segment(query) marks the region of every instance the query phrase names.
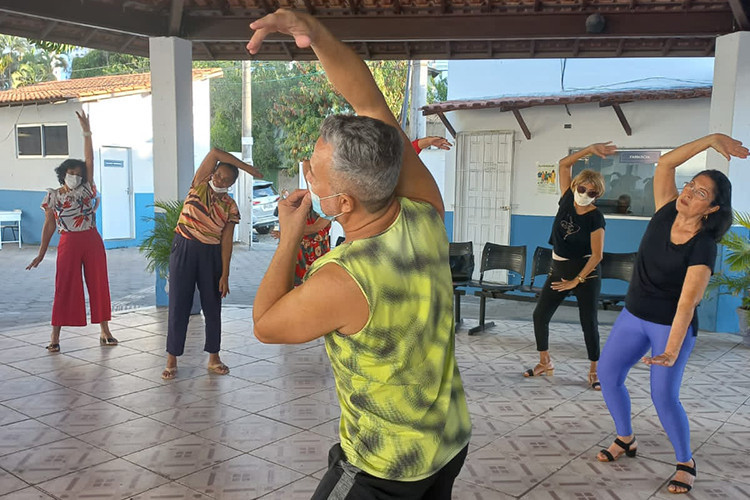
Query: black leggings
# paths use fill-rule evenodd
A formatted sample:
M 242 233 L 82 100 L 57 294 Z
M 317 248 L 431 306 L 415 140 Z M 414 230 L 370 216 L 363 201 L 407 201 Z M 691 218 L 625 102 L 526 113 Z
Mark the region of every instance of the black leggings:
M 599 296 L 601 285 L 600 270 L 599 265 L 589 276 L 595 276 L 591 277 L 571 290 L 558 292 L 551 288 L 551 283 L 563 279 L 572 281 L 585 266 L 588 258 L 562 261 L 556 260 L 552 261 L 551 269 L 538 300 L 533 316 L 534 330 L 538 351 L 547 351 L 549 338 L 549 322 L 562 301 L 572 292 L 577 298 L 580 319 L 589 360 L 598 362 L 600 351 L 597 310 Z

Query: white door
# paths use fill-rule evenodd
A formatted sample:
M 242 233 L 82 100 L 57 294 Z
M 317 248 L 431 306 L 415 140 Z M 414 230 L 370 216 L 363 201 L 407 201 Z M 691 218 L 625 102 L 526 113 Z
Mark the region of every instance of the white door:
M 510 243 L 510 219 L 513 142 L 513 132 L 485 131 L 487 132 L 459 133 L 457 142 L 456 206 L 455 210 L 454 241 L 472 241 L 475 255 L 475 279 L 479 278 L 480 265 L 483 246 L 488 242 L 505 245 Z M 507 282 L 507 271 L 494 271 L 486 274 L 486 279 L 502 282 Z
M 101 194 L 103 239 L 107 240 L 128 239 L 133 239 L 134 210 L 131 168 L 131 148 L 117 147 L 101 147 L 100 152 L 101 180 L 98 187 Z

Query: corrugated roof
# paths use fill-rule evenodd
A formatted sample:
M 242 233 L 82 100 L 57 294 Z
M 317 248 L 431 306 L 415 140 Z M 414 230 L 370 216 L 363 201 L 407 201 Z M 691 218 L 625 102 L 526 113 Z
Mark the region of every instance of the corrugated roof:
M 86 98 L 109 98 L 127 94 L 150 92 L 151 84 L 151 73 L 136 74 L 102 76 L 40 83 L 0 92 L 0 106 L 9 106 L 25 104 L 37 104 Z M 223 76 L 223 71 L 219 68 L 192 69 L 193 80 L 202 80 Z
M 436 103 L 422 107 L 423 114 L 428 115 L 459 110 L 470 110 L 498 108 L 502 111 L 540 106 L 593 103 L 600 103 L 607 105 L 637 101 L 686 99 L 711 97 L 712 86 L 697 87 L 658 89 L 639 89 L 592 93 L 547 95 L 548 96 L 514 96 L 479 99 L 453 100 Z

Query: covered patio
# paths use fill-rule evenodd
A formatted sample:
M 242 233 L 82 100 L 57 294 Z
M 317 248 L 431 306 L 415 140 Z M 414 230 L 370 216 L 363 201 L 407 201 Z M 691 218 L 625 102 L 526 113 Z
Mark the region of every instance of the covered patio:
M 47 325 L 33 325 L 0 332 L 4 355 L 0 363 L 0 499 L 228 499 L 275 498 L 286 500 L 309 499 L 324 471 L 328 449 L 337 439 L 339 412 L 333 382 L 322 341 L 294 346 L 261 345 L 250 333 L 251 308 L 224 307 L 222 357 L 232 369 L 228 377 L 207 374 L 202 346 L 203 324 L 199 317 L 191 322 L 186 350 L 177 379 L 165 383 L 161 378 L 166 330 L 166 311 L 150 308 L 115 315 L 110 326 L 122 343 L 116 348 L 100 348 L 95 335 L 97 326 L 67 330 L 63 353 L 49 355 L 39 345 Z M 621 499 L 674 498 L 665 488 L 675 459 L 649 398 L 647 367 L 635 367 L 629 379 L 639 451 L 637 459 L 623 458 L 615 463 L 597 463 L 595 453 L 614 438 L 613 424 L 599 392 L 588 389 L 585 379 L 588 366 L 578 324 L 552 324 L 556 368 L 554 377 L 523 379 L 520 372 L 537 361 L 531 321 L 502 321 L 479 337 L 465 335 L 469 323 L 457 333 L 456 352 L 470 405 L 474 429 L 468 457 L 454 488 L 454 499 Z M 691 420 L 691 432 L 699 473 L 695 489 L 686 498 L 750 498 L 750 476 L 745 455 L 750 434 L 750 349 L 738 344 L 739 337 L 702 332 L 686 371 L 681 399 Z M 602 321 L 612 323 L 612 311 Z M 603 341 L 610 326 L 602 326 Z

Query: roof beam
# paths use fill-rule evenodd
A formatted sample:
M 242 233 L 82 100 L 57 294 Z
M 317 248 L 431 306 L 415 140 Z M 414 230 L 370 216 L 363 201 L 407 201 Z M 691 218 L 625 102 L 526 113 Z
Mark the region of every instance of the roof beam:
M 136 34 L 148 36 L 164 36 L 168 26 L 166 16 L 144 12 L 133 9 L 123 9 L 117 15 L 113 15 L 113 9 L 109 5 L 102 2 L 63 2 L 56 1 L 42 2 L 30 2 L 26 0 L 3 0 L 0 4 L 0 12 L 5 12 L 76 25 L 130 34 Z
M 338 38 L 344 41 L 378 41 L 389 42 L 399 40 L 421 41 L 452 40 L 517 40 L 574 38 L 589 39 L 659 37 L 712 37 L 719 33 L 733 32 L 733 18 L 729 12 L 681 12 L 677 23 L 672 12 L 607 13 L 607 33 L 588 36 L 585 31 L 586 13 L 576 13 L 566 15 L 553 15 L 538 13 L 532 16 L 521 14 L 485 15 L 425 16 L 418 17 L 386 15 L 376 17 L 362 16 L 341 16 L 319 17 L 320 21 Z M 247 41 L 250 35 L 248 19 L 239 17 L 190 16 L 184 19 L 183 37 L 196 41 Z M 269 41 L 289 38 L 275 33 L 268 36 Z M 446 25 L 450 29 L 440 29 Z
M 182 23 L 183 14 L 184 10 L 184 0 L 172 0 L 170 8 L 169 25 L 169 36 L 179 36 Z
M 632 129 L 625 116 L 623 112 L 619 103 L 613 103 L 612 107 L 620 122 L 624 130 L 628 136 L 632 136 Z
M 516 107 L 511 110 L 527 140 L 531 140 L 531 133 L 520 112 Z
M 445 114 L 441 112 L 437 112 L 438 117 L 451 135 L 455 140 L 457 136 L 457 134 L 454 128 L 447 118 L 446 118 Z
M 738 24 L 741 30 L 750 30 L 750 0 L 727 0 L 732 10 L 734 17 Z
M 47 27 L 40 33 L 39 38 L 39 39 L 44 40 L 52 31 L 59 23 L 55 21 L 49 23 Z

